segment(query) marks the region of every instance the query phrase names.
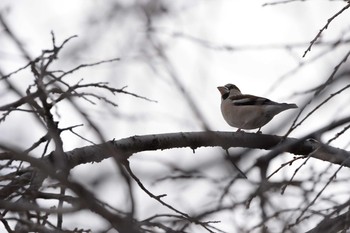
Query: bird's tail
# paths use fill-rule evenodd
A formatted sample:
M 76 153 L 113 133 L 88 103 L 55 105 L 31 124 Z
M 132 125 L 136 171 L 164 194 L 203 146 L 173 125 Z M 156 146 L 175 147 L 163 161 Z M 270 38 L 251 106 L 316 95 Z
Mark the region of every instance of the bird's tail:
M 292 104 L 284 103 L 281 105 L 285 108 L 283 109 L 288 109 L 297 108 L 299 107 L 295 104 Z
M 299 107 L 295 104 L 281 103 L 279 103 L 277 107 L 273 105 L 272 105 L 269 107 L 267 107 L 268 111 L 273 115 L 275 115 L 281 112 L 289 109 L 297 108 Z

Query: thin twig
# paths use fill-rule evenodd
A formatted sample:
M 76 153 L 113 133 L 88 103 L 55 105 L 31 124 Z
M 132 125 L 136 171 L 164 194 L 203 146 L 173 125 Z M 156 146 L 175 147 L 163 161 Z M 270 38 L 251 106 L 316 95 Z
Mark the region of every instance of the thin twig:
M 346 10 L 350 7 L 350 3 L 348 1 L 348 4 L 335 14 L 330 18 L 328 19 L 326 24 L 322 27 L 312 41 L 311 41 L 309 46 L 305 51 L 302 57 L 305 57 L 308 52 L 311 51 L 311 48 L 314 44 L 320 37 L 324 30 L 326 30 L 332 21 Z

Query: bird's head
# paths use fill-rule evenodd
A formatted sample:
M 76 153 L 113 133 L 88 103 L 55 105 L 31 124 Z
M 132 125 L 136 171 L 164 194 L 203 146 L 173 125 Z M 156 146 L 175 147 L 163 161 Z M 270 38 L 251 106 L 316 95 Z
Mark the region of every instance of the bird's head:
M 237 86 L 233 84 L 229 84 L 231 83 L 224 85 L 226 86 L 221 86 L 217 87 L 221 94 L 222 99 L 225 99 L 229 97 L 229 96 L 240 95 L 241 93 L 241 92 Z

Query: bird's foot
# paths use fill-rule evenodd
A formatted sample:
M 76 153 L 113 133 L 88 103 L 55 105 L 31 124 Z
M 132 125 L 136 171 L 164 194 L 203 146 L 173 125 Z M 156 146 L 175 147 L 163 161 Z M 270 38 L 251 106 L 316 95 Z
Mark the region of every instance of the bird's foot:
M 239 128 L 236 132 L 238 133 L 239 132 L 244 133 L 244 131 Z
M 262 134 L 261 128 L 260 127 L 256 133 L 258 134 Z

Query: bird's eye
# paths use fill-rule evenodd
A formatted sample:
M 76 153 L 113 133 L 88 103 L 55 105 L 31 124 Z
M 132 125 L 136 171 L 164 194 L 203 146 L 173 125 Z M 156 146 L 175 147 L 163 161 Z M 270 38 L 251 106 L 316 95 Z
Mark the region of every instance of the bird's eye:
M 233 89 L 235 86 L 232 84 L 226 84 L 225 87 L 229 90 Z
M 236 90 L 240 92 L 239 88 L 235 85 L 233 84 L 228 83 L 230 84 L 226 84 L 225 86 L 229 91 L 234 90 Z

